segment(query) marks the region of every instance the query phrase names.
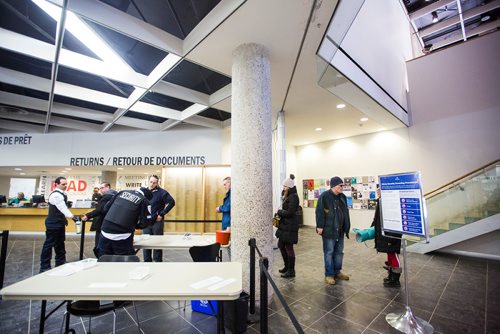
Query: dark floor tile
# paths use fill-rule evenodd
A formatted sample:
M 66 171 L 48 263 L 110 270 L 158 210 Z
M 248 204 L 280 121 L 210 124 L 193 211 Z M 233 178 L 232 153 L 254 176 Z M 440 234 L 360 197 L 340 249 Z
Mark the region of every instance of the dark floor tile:
M 361 306 L 359 304 L 352 302 L 348 300 L 337 307 L 331 311 L 331 313 L 342 318 L 363 326 L 368 326 L 376 317 L 379 313 L 381 311 L 377 309 L 373 309 Z
M 472 325 L 479 328 L 483 328 L 484 326 L 485 318 L 484 307 L 480 308 L 477 308 L 473 305 L 469 304 L 465 301 L 461 303 L 448 303 L 444 301 L 440 301 L 436 307 L 435 314 L 451 319 L 457 319 L 462 322 Z
M 430 322 L 434 329 L 435 333 L 446 333 L 444 334 L 452 333 L 475 334 L 480 333 L 484 333 L 484 327 L 476 327 L 472 325 L 463 323 L 456 318 L 446 318 L 435 314 L 432 318 Z
M 277 294 L 274 294 L 272 298 L 270 303 L 268 304 L 268 308 L 275 312 L 279 311 L 283 309 L 283 305 L 280 300 Z M 293 303 L 297 302 L 297 299 L 290 297 L 286 295 L 282 295 L 282 296 L 290 308 L 290 306 L 294 304 Z
M 141 315 L 140 316 L 141 321 L 150 319 L 162 314 L 173 312 L 173 309 L 167 304 L 161 301 L 151 301 L 149 302 L 136 303 L 135 307 L 137 308 L 137 312 Z M 130 303 L 127 307 L 127 311 L 131 314 L 135 315 L 134 304 Z
M 342 300 L 332 296 L 322 293 L 316 292 L 307 295 L 303 298 L 298 301 L 313 306 L 317 307 L 322 310 L 328 312 L 330 311 L 341 303 L 342 303 Z
M 299 301 L 293 304 L 290 309 L 296 318 L 299 323 L 305 327 L 309 326 L 327 313 L 328 312 L 319 308 Z M 277 313 L 285 317 L 288 317 L 288 315 L 284 309 Z
M 390 300 L 388 299 L 382 298 L 375 296 L 362 292 L 358 292 L 352 296 L 348 299 L 348 302 L 357 304 L 364 307 L 376 310 L 381 310 L 385 308 L 390 302 Z
M 330 313 L 329 313 L 315 323 L 310 326 L 311 329 L 315 330 L 320 333 L 325 334 L 334 334 L 341 333 L 345 334 L 358 333 L 362 333 L 365 327 L 355 323 L 349 321 Z
M 141 329 L 146 333 L 175 333 L 187 327 L 192 326 L 178 314 L 174 312 L 168 312 L 147 320 L 145 321 L 141 321 Z
M 295 327 L 293 325 L 292 321 L 287 317 L 283 316 L 279 313 L 275 313 L 275 314 L 269 316 L 268 321 L 268 333 L 284 334 L 295 333 L 296 331 Z M 257 327 L 253 329 L 257 330 L 260 334 L 260 329 Z

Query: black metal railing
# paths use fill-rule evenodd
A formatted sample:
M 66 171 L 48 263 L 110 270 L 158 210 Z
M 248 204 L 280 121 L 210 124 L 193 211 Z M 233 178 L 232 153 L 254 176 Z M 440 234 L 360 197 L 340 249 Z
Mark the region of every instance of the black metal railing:
M 3 287 L 5 268 L 5 266 L 7 254 L 7 249 L 9 233 L 9 230 L 5 230 L 1 232 L 2 238 L 1 244 L 0 259 L 0 289 L 4 288 Z
M 262 256 L 262 255 L 256 244 L 256 238 L 249 239 L 250 253 L 250 303 L 249 310 L 251 314 L 255 314 L 255 253 L 257 252 L 259 255 L 260 283 L 260 334 L 268 334 L 268 281 L 271 285 L 271 286 L 278 297 L 293 325 L 298 333 L 304 333 L 304 332 L 296 318 L 275 283 L 268 270 L 269 261 L 267 257 Z

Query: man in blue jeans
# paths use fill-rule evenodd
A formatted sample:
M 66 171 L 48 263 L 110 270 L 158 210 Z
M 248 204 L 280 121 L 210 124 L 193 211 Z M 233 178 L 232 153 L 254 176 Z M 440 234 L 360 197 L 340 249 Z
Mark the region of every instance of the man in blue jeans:
M 334 285 L 336 280 L 349 280 L 349 276 L 341 272 L 343 259 L 344 235 L 349 238 L 350 223 L 349 212 L 347 205 L 347 197 L 342 193 L 343 187 L 343 181 L 339 176 L 331 177 L 330 184 L 331 189 L 322 193 L 318 200 L 316 210 L 316 233 L 322 236 L 325 268 L 325 284 Z

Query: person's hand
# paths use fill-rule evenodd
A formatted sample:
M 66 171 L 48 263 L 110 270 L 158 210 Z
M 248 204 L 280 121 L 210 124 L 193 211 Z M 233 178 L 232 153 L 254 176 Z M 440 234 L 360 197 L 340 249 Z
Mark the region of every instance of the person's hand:
M 345 234 L 347 239 L 351 239 L 349 237 L 349 232 L 346 232 Z
M 163 218 L 161 215 L 158 215 L 156 219 L 157 222 L 161 221 Z
M 215 211 L 217 212 L 215 213 L 220 213 L 220 211 L 219 207 L 216 207 Z
M 84 214 L 81 218 L 82 221 L 86 222 L 88 219 L 89 218 L 85 215 Z
M 316 228 L 316 232 L 318 235 L 322 235 L 323 231 L 323 228 Z

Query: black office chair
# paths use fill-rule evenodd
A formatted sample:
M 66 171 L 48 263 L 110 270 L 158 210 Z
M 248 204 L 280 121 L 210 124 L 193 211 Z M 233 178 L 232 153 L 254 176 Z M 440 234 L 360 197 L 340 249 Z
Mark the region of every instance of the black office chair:
M 98 316 L 113 311 L 113 333 L 115 333 L 116 321 L 116 309 L 124 305 L 127 301 L 113 301 L 105 304 L 101 304 L 101 301 L 92 301 L 82 300 L 80 301 L 68 301 L 61 328 L 65 325 L 65 334 L 70 333 L 75 333 L 75 329 L 69 329 L 70 315 L 81 317 L 89 317 L 89 329 L 87 333 L 91 334 L 91 317 Z M 98 262 L 140 262 L 139 256 L 133 255 L 103 255 L 98 260 Z M 137 310 L 134 305 L 139 331 L 141 333 Z
M 214 244 L 203 246 L 193 246 L 189 248 L 189 252 L 194 262 L 221 262 L 222 258 L 221 257 L 221 247 L 220 243 L 214 243 Z
M 189 252 L 192 258 L 193 262 L 221 262 L 222 260 L 221 247 L 220 243 L 215 243 L 210 245 L 202 246 L 193 246 L 189 248 Z M 209 305 L 214 315 L 215 313 L 214 307 L 209 300 Z M 186 300 L 184 306 L 184 311 L 186 306 Z

